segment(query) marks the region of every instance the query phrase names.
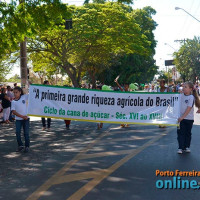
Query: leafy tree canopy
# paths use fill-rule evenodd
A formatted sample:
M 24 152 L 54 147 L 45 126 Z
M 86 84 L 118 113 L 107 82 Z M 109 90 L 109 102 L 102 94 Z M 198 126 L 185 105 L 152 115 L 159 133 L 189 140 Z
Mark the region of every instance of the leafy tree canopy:
M 189 40 L 189 39 L 183 44 L 179 50 L 179 51 L 174 53 L 175 59 L 175 61 L 174 62 L 184 81 L 192 81 L 194 84 L 196 80 L 196 77 L 200 77 L 200 38 L 195 36 L 193 40 Z

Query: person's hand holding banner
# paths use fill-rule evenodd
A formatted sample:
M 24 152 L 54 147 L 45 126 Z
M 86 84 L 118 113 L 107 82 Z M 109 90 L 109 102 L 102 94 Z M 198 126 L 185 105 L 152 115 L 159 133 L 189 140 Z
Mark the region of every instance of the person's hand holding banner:
M 114 81 L 115 82 L 117 82 L 120 76 L 119 74 Z

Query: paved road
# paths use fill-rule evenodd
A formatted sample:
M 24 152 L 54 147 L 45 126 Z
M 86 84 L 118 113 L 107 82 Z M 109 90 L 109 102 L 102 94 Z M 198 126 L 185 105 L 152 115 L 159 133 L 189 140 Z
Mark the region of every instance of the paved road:
M 160 129 L 156 126 L 145 126 L 131 125 L 126 128 L 120 128 L 119 125 L 105 124 L 102 130 L 98 131 L 95 123 L 72 122 L 72 129 L 69 131 L 65 130 L 64 122 L 60 120 L 53 120 L 51 132 L 41 131 L 41 122 L 36 119 L 31 122 L 31 150 L 28 154 L 20 153 L 15 153 L 16 143 L 14 133 L 14 125 L 6 125 L 0 128 L 0 156 L 1 160 L 0 165 L 0 199 L 31 200 L 95 200 L 167 200 L 171 199 L 176 200 L 183 200 L 187 199 L 194 200 L 199 200 L 199 190 L 189 189 L 156 189 L 156 181 L 167 179 L 173 180 L 171 177 L 164 178 L 155 176 L 156 170 L 167 170 L 174 171 L 178 169 L 184 171 L 195 170 L 200 171 L 200 165 L 199 148 L 200 144 L 199 125 L 200 119 L 196 114 L 193 129 L 193 136 L 191 150 L 191 154 L 178 155 L 176 152 L 177 148 L 176 131 L 176 127 L 168 127 L 165 129 Z M 184 177 L 184 179 L 200 181 L 198 177 Z

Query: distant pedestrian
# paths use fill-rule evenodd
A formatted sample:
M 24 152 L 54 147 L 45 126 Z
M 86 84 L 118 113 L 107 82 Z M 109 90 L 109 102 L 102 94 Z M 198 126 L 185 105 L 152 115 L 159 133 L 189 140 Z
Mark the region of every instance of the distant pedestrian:
M 179 145 L 177 153 L 182 154 L 184 151 L 189 153 L 190 151 L 191 135 L 192 133 L 191 132 L 194 120 L 194 104 L 195 102 L 195 106 L 199 108 L 198 112 L 197 110 L 198 114 L 200 110 L 200 101 L 197 94 L 196 90 L 194 88 L 193 84 L 189 82 L 186 82 L 183 87 L 183 93 L 181 94 L 180 101 L 180 116 L 178 119 L 179 124 L 180 122 L 180 127 L 181 128 L 177 129 L 178 141 L 178 145 Z
M 129 84 L 127 83 L 124 84 L 124 88 L 122 88 L 120 84 L 119 84 L 117 80 L 115 80 L 116 83 L 121 91 L 127 92 L 130 91 L 129 88 Z
M 46 128 L 46 119 L 45 118 L 41 118 L 42 122 L 42 126 L 43 126 L 42 130 L 44 131 Z M 51 118 L 47 118 L 47 126 L 49 132 L 50 130 L 51 122 Z M 46 79 L 43 83 L 43 85 L 49 85 L 49 81 L 47 80 Z
M 161 80 L 160 81 L 160 88 L 158 88 L 158 92 L 169 92 L 169 88 L 165 86 L 165 82 L 166 83 L 164 79 L 163 79 Z
M 12 112 L 16 117 L 15 116 L 16 122 L 16 136 L 18 145 L 17 152 L 20 152 L 24 150 L 24 152 L 28 152 L 29 150 L 30 143 L 29 134 L 29 117 L 27 116 L 28 104 L 28 95 L 24 94 L 23 95 L 23 91 L 20 87 L 16 86 L 14 89 L 14 95 L 15 99 L 12 101 L 12 105 L 11 108 Z M 25 142 L 25 149 L 21 138 L 21 128 L 23 127 Z
M 10 97 L 8 97 L 6 92 L 7 90 L 6 88 L 2 88 L 1 91 L 2 106 L 3 108 L 3 122 L 8 124 L 9 123 L 10 123 L 9 119 L 10 113 L 11 102 L 10 101 Z
M 160 81 L 160 88 L 158 88 L 158 92 L 162 92 L 163 93 L 169 92 L 169 88 L 166 87 L 165 84 L 166 83 L 164 79 L 163 79 L 161 80 Z M 163 125 L 159 125 L 159 128 L 165 128 L 167 127 Z
M 154 85 L 151 85 L 151 89 L 150 87 L 149 92 L 157 92 L 157 90 L 156 90 Z
M 9 86 L 7 86 L 7 95 L 10 99 L 11 103 L 14 98 L 14 94 L 12 88 Z M 14 116 L 12 116 L 12 112 L 10 112 L 9 119 L 9 121 L 13 122 L 14 120 Z

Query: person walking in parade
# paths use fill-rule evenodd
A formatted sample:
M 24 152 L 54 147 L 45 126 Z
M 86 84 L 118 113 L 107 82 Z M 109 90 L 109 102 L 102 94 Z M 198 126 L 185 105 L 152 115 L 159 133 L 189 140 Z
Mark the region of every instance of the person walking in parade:
M 160 79 L 160 88 L 158 88 L 158 92 L 169 92 L 169 88 L 167 87 L 165 87 L 166 82 L 165 81 L 163 78 L 161 81 Z
M 124 90 L 118 82 L 119 75 L 114 81 L 122 92 L 126 92 L 130 91 L 129 84 L 127 83 L 124 84 Z M 123 128 L 128 127 L 130 126 L 127 124 L 121 124 L 120 126 Z
M 6 88 L 2 88 L 1 91 L 2 104 L 3 110 L 3 122 L 7 124 L 11 123 L 10 122 L 9 119 L 10 113 L 10 109 L 11 105 L 10 96 L 9 98 L 6 92 L 7 89 Z
M 184 152 L 185 152 L 189 153 L 190 151 L 191 135 L 193 134 L 191 132 L 194 120 L 194 103 L 196 107 L 200 108 L 200 101 L 198 97 L 198 95 L 195 89 L 193 84 L 189 82 L 184 83 L 183 92 L 181 95 L 180 104 L 180 116 L 178 119 L 179 124 L 180 122 L 180 126 L 177 130 L 177 132 L 178 138 L 177 136 L 178 141 L 178 145 L 179 145 L 177 153 L 181 154 Z
M 15 99 L 12 101 L 11 105 L 11 109 L 12 113 L 17 117 L 15 117 L 16 121 L 16 136 L 18 145 L 17 152 L 20 152 L 24 150 L 24 152 L 28 152 L 29 150 L 30 143 L 29 134 L 29 117 L 27 116 L 28 106 L 28 95 L 24 94 L 23 93 L 22 89 L 20 87 L 16 86 L 14 89 L 14 95 Z M 21 128 L 23 127 L 25 142 L 25 149 L 21 138 Z
M 165 92 L 163 93 L 169 92 L 169 88 L 167 87 L 165 87 L 165 83 L 166 83 L 164 79 L 160 80 L 160 88 L 158 88 L 158 92 Z M 165 128 L 167 127 L 163 125 L 159 125 L 159 128 Z
M 42 120 L 42 126 L 43 126 L 42 130 L 43 132 L 46 128 L 46 119 L 45 118 L 41 118 Z M 51 122 L 51 118 L 47 118 L 47 123 L 48 131 L 50 131 Z M 42 83 L 45 85 L 49 85 L 49 81 L 47 80 L 46 80 Z

